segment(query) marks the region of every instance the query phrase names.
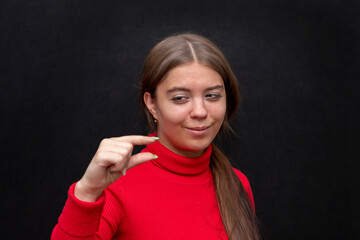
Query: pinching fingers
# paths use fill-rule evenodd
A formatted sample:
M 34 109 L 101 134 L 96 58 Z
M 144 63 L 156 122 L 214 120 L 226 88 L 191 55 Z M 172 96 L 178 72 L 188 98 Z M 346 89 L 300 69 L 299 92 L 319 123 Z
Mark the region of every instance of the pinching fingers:
M 129 161 L 127 167 L 127 169 L 129 169 L 138 165 L 145 162 L 158 158 L 158 156 L 153 154 L 149 152 L 141 152 L 143 153 L 139 153 L 132 156 Z

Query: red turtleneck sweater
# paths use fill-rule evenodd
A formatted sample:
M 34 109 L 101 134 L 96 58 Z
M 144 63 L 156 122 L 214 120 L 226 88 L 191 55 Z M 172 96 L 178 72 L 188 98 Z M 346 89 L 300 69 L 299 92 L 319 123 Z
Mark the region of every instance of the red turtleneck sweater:
M 166 148 L 157 141 L 143 150 L 158 155 L 157 159 L 142 164 L 127 171 L 126 176 L 120 178 L 106 189 L 96 202 L 84 202 L 77 199 L 74 195 L 75 183 L 70 187 L 68 199 L 57 224 L 52 233 L 52 240 L 67 239 L 143 239 L 169 239 L 173 240 L 180 239 L 228 239 L 222 222 L 217 204 L 216 195 L 213 182 L 212 173 L 209 166 L 211 151 L 211 146 L 200 156 L 196 158 L 187 158 L 176 154 Z M 239 171 L 234 169 L 248 194 L 253 205 L 253 197 L 247 178 Z

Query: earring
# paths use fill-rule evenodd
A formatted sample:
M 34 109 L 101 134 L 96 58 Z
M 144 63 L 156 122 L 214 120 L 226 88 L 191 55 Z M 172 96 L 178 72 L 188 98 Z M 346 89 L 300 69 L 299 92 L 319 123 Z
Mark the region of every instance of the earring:
M 157 119 L 154 119 L 154 123 L 157 123 L 158 122 Z

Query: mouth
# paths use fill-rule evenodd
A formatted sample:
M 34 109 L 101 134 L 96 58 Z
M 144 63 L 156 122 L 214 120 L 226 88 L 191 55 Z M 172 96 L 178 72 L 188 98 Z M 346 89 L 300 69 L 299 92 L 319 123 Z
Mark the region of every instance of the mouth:
M 203 126 L 199 127 L 193 127 L 189 128 L 191 127 L 187 128 L 188 129 L 194 131 L 202 131 L 207 129 L 211 126 Z
M 200 126 L 198 127 L 186 127 L 187 130 L 192 134 L 197 136 L 201 136 L 206 134 L 210 128 L 212 126 Z

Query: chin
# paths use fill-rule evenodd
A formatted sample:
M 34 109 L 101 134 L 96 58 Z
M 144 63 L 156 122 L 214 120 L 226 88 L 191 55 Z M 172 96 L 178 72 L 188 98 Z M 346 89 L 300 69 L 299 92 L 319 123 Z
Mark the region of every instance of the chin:
M 204 140 L 201 141 L 197 140 L 193 140 L 197 142 L 195 142 L 191 144 L 186 145 L 184 148 L 185 150 L 194 151 L 200 151 L 204 150 L 210 145 L 212 141 L 207 141 L 209 140 L 204 141 Z

